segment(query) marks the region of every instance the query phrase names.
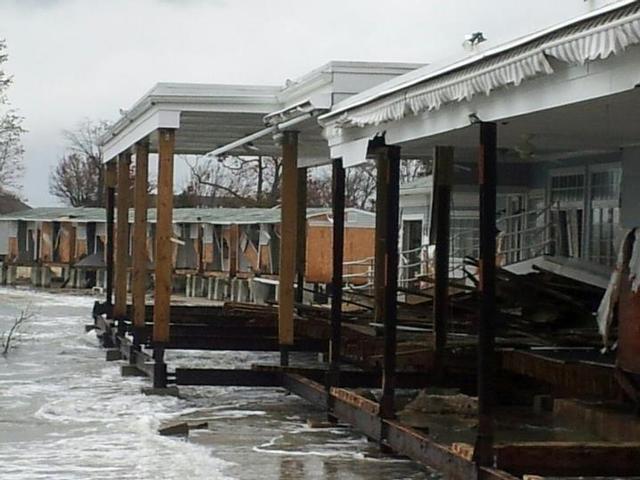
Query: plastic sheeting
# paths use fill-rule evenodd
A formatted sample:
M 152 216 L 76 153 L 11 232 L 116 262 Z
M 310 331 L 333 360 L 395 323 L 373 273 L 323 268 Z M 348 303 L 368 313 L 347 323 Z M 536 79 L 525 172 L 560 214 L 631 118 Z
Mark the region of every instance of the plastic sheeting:
M 640 44 L 640 5 L 636 3 L 546 35 L 526 45 L 483 59 L 454 71 L 434 76 L 404 90 L 346 112 L 337 121 L 337 127 L 364 127 L 401 119 L 408 115 L 435 110 L 447 103 L 468 100 L 479 94 L 489 95 L 494 90 L 511 85 L 517 86 L 524 80 L 540 75 L 549 75 L 555 73 L 548 57 L 572 64 L 579 64 L 619 54 L 629 46 Z

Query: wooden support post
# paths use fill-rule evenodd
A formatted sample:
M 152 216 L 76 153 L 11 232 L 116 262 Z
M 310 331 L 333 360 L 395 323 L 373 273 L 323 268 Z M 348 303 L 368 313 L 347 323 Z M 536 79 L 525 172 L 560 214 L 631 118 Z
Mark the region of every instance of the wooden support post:
M 230 282 L 236 277 L 237 273 L 238 261 L 239 239 L 239 225 L 237 224 L 230 225 L 229 238 L 229 280 Z
M 444 378 L 444 357 L 447 339 L 448 310 L 449 264 L 450 218 L 450 206 L 453 165 L 453 147 L 438 146 L 434 150 L 434 164 L 433 209 L 434 214 L 433 219 L 435 239 L 435 284 L 433 304 L 434 326 L 434 367 L 436 379 L 440 381 Z
M 327 383 L 328 388 L 339 385 L 341 345 L 342 303 L 343 283 L 344 236 L 345 200 L 345 170 L 342 165 L 342 159 L 335 159 L 333 163 L 332 186 L 333 230 L 332 261 L 332 276 L 331 327 L 331 332 L 329 356 L 329 375 Z
M 115 298 L 114 311 L 113 315 L 116 320 L 123 320 L 127 314 L 127 285 L 129 233 L 128 213 L 129 211 L 130 167 L 131 156 L 130 152 L 123 152 L 118 156 L 117 171 L 117 195 L 116 240 L 115 263 Z
M 297 219 L 296 226 L 297 230 L 296 259 L 296 280 L 297 286 L 295 296 L 295 301 L 302 304 L 304 293 L 304 281 L 306 269 L 306 251 L 307 229 L 307 168 L 297 168 Z
M 297 167 L 298 133 L 294 131 L 285 131 L 282 135 L 282 184 L 281 191 L 280 258 L 278 300 L 278 323 L 279 341 L 281 348 L 281 362 L 283 366 L 288 365 L 288 352 L 294 341 L 294 291 L 293 287 L 296 267 L 297 204 L 298 200 L 297 185 L 298 178 Z
M 170 341 L 170 312 L 172 285 L 172 247 L 173 227 L 172 223 L 173 203 L 173 168 L 175 136 L 175 129 L 158 129 L 158 171 L 157 204 L 156 239 L 155 262 L 155 286 L 153 336 L 154 354 L 156 365 L 156 371 L 154 375 L 154 388 L 161 388 L 166 387 L 166 366 L 163 359 L 164 345 Z
M 132 295 L 134 338 L 134 344 L 139 345 L 138 329 L 145 327 L 145 301 L 147 281 L 147 267 L 148 263 L 147 242 L 147 218 L 148 162 L 149 145 L 147 138 L 136 144 L 134 215 L 133 249 L 132 256 L 133 267 L 132 284 Z
M 395 146 L 387 146 L 380 149 L 378 153 L 377 164 L 378 181 L 377 185 L 376 218 L 380 217 L 384 229 L 380 232 L 376 231 L 376 270 L 380 264 L 381 271 L 376 271 L 376 306 L 376 310 L 382 309 L 382 320 L 384 327 L 382 397 L 380 403 L 380 417 L 385 418 L 393 418 L 395 414 L 394 402 L 396 378 L 396 352 L 398 253 L 399 193 L 399 182 L 400 148 Z
M 497 131 L 496 124 L 482 122 L 480 127 L 479 178 L 480 200 L 480 242 L 479 285 L 481 296 L 480 315 L 478 333 L 478 384 L 479 418 L 478 430 L 474 454 L 474 459 L 479 465 L 488 466 L 492 464 L 493 450 L 495 379 L 495 330 L 494 325 L 496 313 L 495 282 L 496 231 L 497 141 Z
M 106 303 L 109 307 L 113 306 L 114 263 L 114 233 L 115 189 L 117 181 L 117 176 L 116 163 L 112 160 L 105 164 L 105 187 L 106 197 L 105 201 L 106 207 L 106 257 L 105 261 L 106 265 Z M 111 308 L 108 308 L 108 315 L 112 317 L 113 313 Z

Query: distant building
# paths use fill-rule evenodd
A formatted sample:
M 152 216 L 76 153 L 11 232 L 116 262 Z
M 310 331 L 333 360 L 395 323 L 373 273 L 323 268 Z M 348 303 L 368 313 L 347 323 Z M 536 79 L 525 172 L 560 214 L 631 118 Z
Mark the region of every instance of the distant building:
M 176 208 L 173 215 L 174 231 L 173 267 L 177 274 L 199 274 L 205 276 L 233 275 L 242 278 L 248 278 L 256 275 L 277 276 L 279 264 L 280 210 L 275 208 Z M 0 258 L 7 265 L 60 267 L 66 270 L 80 267 L 85 272 L 101 271 L 105 268 L 106 214 L 104 208 L 37 208 L 0 215 Z M 308 208 L 308 220 L 306 281 L 324 284 L 331 282 L 331 253 L 332 231 L 331 210 L 326 208 Z M 364 261 L 373 257 L 375 217 L 373 213 L 355 209 L 347 209 L 345 220 L 345 262 Z M 150 266 L 154 266 L 156 209 L 148 209 L 147 252 Z M 367 266 L 349 268 L 350 273 L 367 272 Z M 87 281 L 90 285 L 97 281 L 93 273 Z M 129 224 L 133 225 L 133 210 L 129 214 Z M 363 277 L 352 280 L 356 283 L 365 281 Z M 129 255 L 133 242 L 129 239 Z

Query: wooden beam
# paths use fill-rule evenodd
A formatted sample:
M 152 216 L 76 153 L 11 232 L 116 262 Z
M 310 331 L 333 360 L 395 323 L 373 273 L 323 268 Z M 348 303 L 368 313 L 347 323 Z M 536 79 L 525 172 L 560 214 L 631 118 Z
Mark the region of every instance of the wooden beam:
M 576 426 L 594 433 L 600 438 L 612 442 L 631 442 L 640 440 L 640 420 L 631 404 L 626 405 L 608 401 L 598 402 L 591 400 L 582 400 L 566 398 L 556 398 L 553 403 L 553 409 L 554 423 L 559 425 Z
M 504 471 L 486 467 L 479 468 L 475 463 L 444 445 L 437 443 L 426 433 L 406 426 L 394 420 L 378 418 L 377 404 L 352 391 L 333 387 L 328 393 L 324 386 L 303 376 L 290 373 L 282 373 L 282 383 L 285 388 L 321 408 L 327 404 L 326 396 L 333 396 L 334 412 L 336 418 L 343 422 L 348 423 L 371 439 L 382 443 L 396 453 L 406 456 L 417 462 L 443 473 L 446 478 L 454 480 L 465 480 L 479 478 L 486 480 L 518 480 Z
M 496 294 L 495 288 L 496 232 L 497 142 L 497 129 L 495 123 L 481 122 L 480 128 L 479 171 L 480 211 L 480 232 L 479 289 L 481 293 L 480 315 L 478 331 L 478 409 L 479 419 L 478 430 L 474 452 L 474 459 L 479 465 L 490 466 L 493 462 L 494 417 L 496 365 L 495 352 L 495 340 Z
M 382 309 L 381 317 L 384 329 L 382 396 L 380 402 L 380 416 L 384 418 L 395 418 L 395 407 L 397 314 L 398 245 L 400 148 L 395 146 L 380 147 L 377 159 L 377 173 L 378 177 L 376 209 L 376 217 L 380 217 L 384 229 L 380 232 L 376 232 L 376 274 L 375 278 L 378 283 L 375 287 L 376 291 L 376 310 Z
M 329 374 L 327 383 L 328 387 L 339 385 L 341 344 L 343 280 L 345 202 L 345 170 L 342 165 L 342 159 L 333 160 L 332 179 L 333 236 L 332 253 L 332 278 L 331 291 L 332 295 L 331 306 L 331 334 L 329 354 Z
M 146 139 L 137 143 L 135 153 L 136 158 L 135 173 L 134 221 L 132 262 L 133 260 L 132 291 L 133 321 L 134 329 L 144 327 L 145 321 L 145 301 L 147 281 L 147 267 L 148 263 L 147 240 L 148 163 L 149 147 L 148 139 Z
M 618 399 L 623 393 L 615 380 L 614 369 L 613 365 L 597 364 L 590 362 L 585 362 L 559 359 L 544 355 L 544 352 L 538 352 L 514 350 L 505 350 L 500 353 L 500 366 L 504 370 L 532 378 L 551 386 L 553 395 L 567 397 L 595 397 L 612 400 Z
M 278 300 L 278 311 L 279 341 L 281 345 L 281 364 L 288 364 L 288 347 L 294 343 L 294 326 L 293 322 L 294 312 L 294 280 L 296 268 L 296 251 L 298 184 L 297 162 L 298 148 L 298 133 L 294 131 L 287 131 L 282 133 L 282 176 L 281 199 L 281 223 L 280 258 Z
M 122 319 L 126 317 L 127 291 L 127 285 L 129 234 L 128 212 L 129 208 L 130 170 L 131 155 L 130 152 L 125 152 L 118 155 L 117 172 L 117 197 L 116 240 L 115 263 L 115 298 L 114 311 L 113 315 L 115 319 Z
M 307 229 L 307 168 L 297 168 L 297 216 L 296 227 L 297 231 L 296 256 L 296 277 L 297 286 L 295 296 L 295 301 L 302 304 L 304 295 L 304 281 L 306 269 L 306 251 Z
M 154 315 L 153 342 L 162 344 L 168 342 L 170 338 L 169 324 L 170 320 L 170 311 L 172 284 L 172 244 L 171 240 L 173 236 L 172 213 L 173 205 L 173 162 L 175 138 L 175 129 L 159 129 L 158 156 L 157 216 L 156 231 L 155 280 Z
M 640 475 L 640 443 L 570 442 L 525 442 L 521 443 L 495 446 L 495 461 L 498 468 L 515 475 L 533 474 L 558 477 L 607 476 L 605 477 L 633 476 Z
M 105 198 L 106 212 L 106 282 L 106 304 L 110 306 L 113 305 L 114 264 L 114 245 L 115 240 L 114 236 L 115 190 L 117 182 L 117 177 L 116 162 L 112 160 L 105 164 L 105 176 L 104 174 L 106 199 Z M 108 308 L 111 318 L 113 312 Z
M 434 173 L 433 200 L 434 204 L 432 210 L 434 214 L 433 221 L 435 225 L 435 285 L 433 303 L 434 327 L 433 345 L 435 354 L 434 359 L 436 376 L 442 378 L 444 374 L 444 357 L 447 340 L 448 305 L 449 269 L 450 213 L 450 207 L 453 166 L 453 147 L 437 146 L 434 150 Z

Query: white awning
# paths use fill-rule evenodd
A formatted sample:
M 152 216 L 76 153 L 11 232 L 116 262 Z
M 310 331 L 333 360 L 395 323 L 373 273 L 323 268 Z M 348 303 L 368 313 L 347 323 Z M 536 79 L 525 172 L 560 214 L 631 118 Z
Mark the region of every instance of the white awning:
M 626 3 L 622 6 L 581 20 L 575 23 L 532 37 L 526 42 L 480 55 L 473 61 L 447 67 L 429 74 L 423 78 L 366 101 L 331 112 L 321 118 L 325 123 L 335 119 L 338 128 L 373 126 L 428 111 L 437 110 L 444 104 L 468 100 L 479 94 L 489 95 L 492 91 L 503 87 L 519 85 L 522 81 L 540 75 L 549 75 L 554 73 L 550 57 L 566 63 L 581 64 L 619 54 L 630 46 L 640 44 L 640 4 L 636 2 Z

